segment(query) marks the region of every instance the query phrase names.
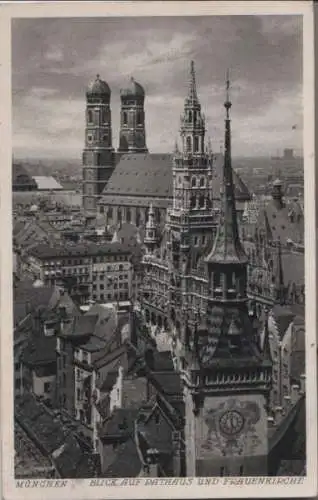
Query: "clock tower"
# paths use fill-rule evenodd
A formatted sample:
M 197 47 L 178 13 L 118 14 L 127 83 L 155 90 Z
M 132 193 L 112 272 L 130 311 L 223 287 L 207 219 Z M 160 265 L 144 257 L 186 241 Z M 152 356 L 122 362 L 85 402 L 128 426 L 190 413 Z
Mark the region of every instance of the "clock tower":
M 192 342 L 184 351 L 184 357 L 181 363 L 186 409 L 185 440 L 187 448 L 186 453 L 186 476 L 214 476 L 267 475 L 267 417 L 268 399 L 271 386 L 271 362 L 268 342 L 260 342 L 249 317 L 247 305 L 247 259 L 239 237 L 233 183 L 231 159 L 231 147 L 229 83 L 227 78 L 225 133 L 225 146 L 220 221 L 212 249 L 205 256 L 205 273 L 207 284 L 206 311 L 197 323 Z

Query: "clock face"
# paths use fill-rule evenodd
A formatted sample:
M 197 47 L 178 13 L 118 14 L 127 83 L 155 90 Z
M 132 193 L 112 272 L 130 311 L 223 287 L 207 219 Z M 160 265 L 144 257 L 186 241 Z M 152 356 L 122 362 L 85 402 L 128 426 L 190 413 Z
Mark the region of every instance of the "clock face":
M 222 414 L 219 420 L 219 426 L 221 433 L 229 437 L 234 436 L 238 434 L 243 430 L 244 424 L 244 417 L 239 411 L 235 410 L 229 410 Z

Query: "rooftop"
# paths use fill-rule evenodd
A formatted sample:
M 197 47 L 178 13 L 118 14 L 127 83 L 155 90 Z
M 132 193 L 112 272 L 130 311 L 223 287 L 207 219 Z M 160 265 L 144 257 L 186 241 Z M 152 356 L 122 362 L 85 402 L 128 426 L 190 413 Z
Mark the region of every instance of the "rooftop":
M 104 243 L 101 245 L 89 242 L 90 243 L 72 244 L 56 245 L 54 246 L 46 244 L 40 244 L 33 248 L 29 253 L 33 256 L 42 259 L 69 257 L 101 256 L 108 255 L 116 255 L 120 254 L 125 255 L 130 255 L 130 250 L 129 246 L 118 243 Z
M 59 183 L 58 183 L 54 177 L 50 176 L 32 176 L 33 181 L 34 180 L 36 184 L 37 190 L 47 191 L 56 190 L 63 190 L 63 186 Z
M 76 432 L 72 432 L 63 422 L 58 414 L 50 410 L 33 395 L 28 393 L 16 399 L 15 404 L 15 418 L 17 423 L 28 435 L 34 444 L 41 452 L 48 459 L 52 460 L 59 473 L 60 477 L 65 478 L 83 477 L 83 461 L 85 464 L 85 477 L 95 477 L 96 465 L 91 454 L 87 450 L 82 441 L 78 439 Z
M 140 153 L 136 154 L 127 154 L 122 156 L 104 190 L 101 201 L 103 204 L 103 200 L 108 203 L 109 197 L 122 195 L 131 196 L 162 198 L 172 198 L 173 193 L 172 176 L 173 156 L 170 154 L 163 154 Z M 215 200 L 219 198 L 222 175 L 223 155 L 217 155 L 214 167 L 214 194 Z M 240 177 L 233 170 L 233 176 L 235 188 L 235 196 L 237 200 L 250 200 L 250 195 L 248 189 Z M 156 206 L 156 201 L 153 205 Z

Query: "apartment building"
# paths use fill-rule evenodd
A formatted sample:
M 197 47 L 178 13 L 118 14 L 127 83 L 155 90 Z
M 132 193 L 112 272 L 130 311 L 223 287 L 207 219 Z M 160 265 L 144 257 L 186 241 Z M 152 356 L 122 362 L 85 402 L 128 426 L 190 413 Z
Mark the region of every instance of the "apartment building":
M 56 245 L 41 244 L 30 250 L 27 260 L 28 271 L 37 279 L 41 280 L 44 284 L 64 286 L 78 303 L 83 304 L 92 301 L 100 303 L 126 301 L 131 299 L 134 273 L 132 258 L 135 248 L 118 242 L 99 244 L 89 242 L 85 243 Z

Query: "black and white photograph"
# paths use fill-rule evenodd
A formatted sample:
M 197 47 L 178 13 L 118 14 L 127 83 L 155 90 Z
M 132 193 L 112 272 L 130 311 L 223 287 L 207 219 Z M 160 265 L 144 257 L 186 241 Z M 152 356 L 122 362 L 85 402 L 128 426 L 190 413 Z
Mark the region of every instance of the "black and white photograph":
M 134 487 L 146 487 L 156 499 L 165 486 L 174 498 L 181 491 L 174 487 L 208 487 L 201 498 L 222 487 L 227 496 L 242 496 L 241 486 L 276 486 L 276 497 L 285 486 L 291 492 L 310 480 L 307 394 L 316 392 L 316 366 L 308 366 L 308 335 L 315 343 L 315 329 L 308 327 L 308 290 L 306 263 L 308 256 L 306 225 L 312 211 L 306 200 L 312 165 L 306 162 L 304 98 L 304 18 L 298 1 L 299 13 L 247 13 L 233 14 L 190 15 L 179 7 L 179 15 L 125 15 L 77 16 L 75 1 L 72 15 L 62 18 L 56 1 L 56 15 L 11 18 L 11 216 L 10 268 L 12 324 L 7 331 L 11 353 L 5 376 L 12 381 L 12 418 L 10 422 L 14 495 L 39 495 L 44 487 L 46 498 L 103 498 L 109 488 L 117 489 L 116 498 L 134 496 Z M 71 479 L 78 489 L 66 489 Z

